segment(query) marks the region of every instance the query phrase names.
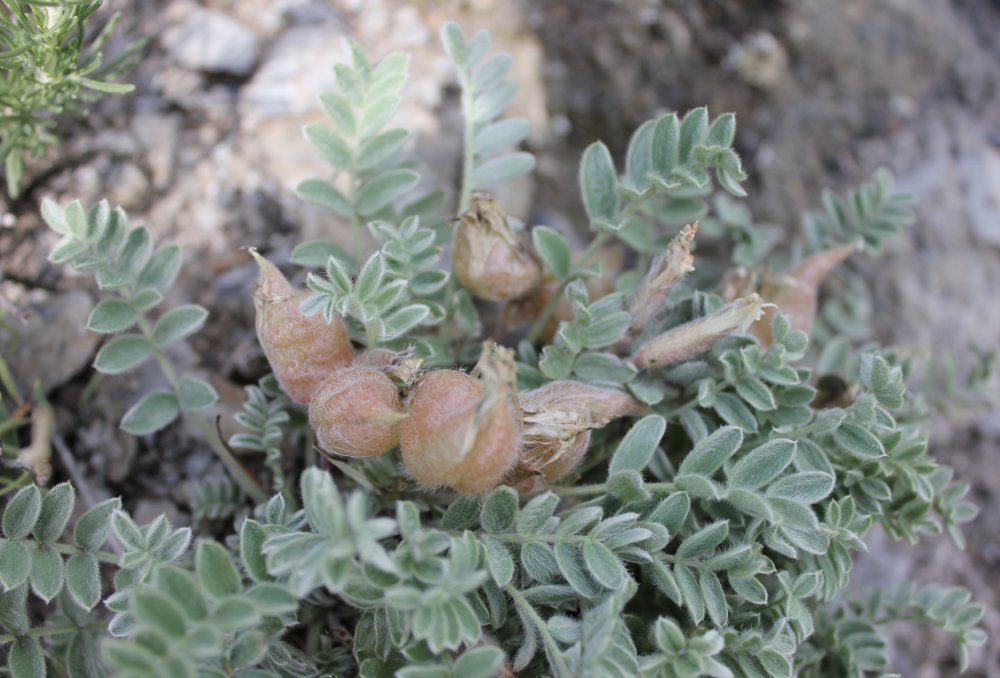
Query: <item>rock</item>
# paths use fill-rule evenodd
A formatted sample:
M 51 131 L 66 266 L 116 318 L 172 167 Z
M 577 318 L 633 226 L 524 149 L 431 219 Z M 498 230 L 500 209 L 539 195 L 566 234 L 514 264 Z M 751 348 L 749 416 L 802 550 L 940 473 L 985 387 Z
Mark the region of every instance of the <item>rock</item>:
M 185 525 L 189 523 L 187 517 L 183 515 L 172 501 L 161 499 L 140 499 L 131 513 L 133 518 L 138 525 L 145 525 L 153 521 L 162 514 L 168 518 L 171 524 L 176 527 Z
M 1000 248 L 1000 181 L 1000 153 L 984 145 L 980 150 L 967 154 L 959 160 L 966 185 L 966 208 L 973 237 L 983 244 Z
M 169 28 L 164 34 L 162 40 L 172 59 L 186 68 L 209 73 L 247 76 L 252 72 L 260 54 L 260 41 L 250 29 L 225 14 L 211 10 L 195 9 L 180 23 Z
M 73 376 L 88 366 L 97 347 L 100 336 L 86 329 L 87 320 L 94 303 L 89 295 L 79 289 L 57 294 L 38 289 L 27 293 L 17 285 L 5 282 L 1 296 L 12 301 L 18 312 L 7 314 L 3 321 L 12 329 L 0 334 L 0 348 L 8 362 L 19 390 L 24 397 L 30 395 L 33 382 L 39 381 L 44 392 L 48 392 L 70 380 Z M 13 353 L 8 355 L 4 349 L 14 345 Z

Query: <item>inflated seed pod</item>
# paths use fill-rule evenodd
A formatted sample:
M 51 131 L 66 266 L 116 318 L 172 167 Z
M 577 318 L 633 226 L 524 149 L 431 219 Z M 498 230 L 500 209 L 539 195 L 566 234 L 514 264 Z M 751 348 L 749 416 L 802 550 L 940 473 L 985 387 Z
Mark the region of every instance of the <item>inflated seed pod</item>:
M 260 266 L 260 276 L 253 296 L 256 313 L 257 336 L 269 363 L 281 387 L 296 403 L 307 404 L 320 383 L 336 370 L 351 364 L 354 353 L 346 328 L 338 316 L 328 325 L 321 314 L 306 318 L 299 310 L 299 305 L 310 293 L 305 290 L 294 290 L 283 274 L 272 264 L 251 249 L 251 254 Z
M 453 241 L 453 268 L 456 278 L 478 298 L 494 301 L 503 301 L 521 297 L 539 284 L 541 271 L 537 261 L 511 230 L 503 213 L 494 199 L 487 194 L 477 193 L 471 197 L 470 209 L 460 217 Z
M 403 417 L 398 388 L 382 370 L 368 367 L 349 367 L 337 371 L 320 384 L 309 404 L 309 422 L 316 434 L 317 444 L 328 453 L 352 457 L 370 457 L 386 453 L 398 445 L 401 421 Z
M 539 388 L 521 393 L 520 399 L 523 415 L 522 449 L 515 470 L 508 479 L 509 483 L 521 492 L 536 491 L 567 475 L 584 458 L 589 447 L 592 430 L 601 428 L 618 417 L 637 415 L 643 411 L 642 406 L 627 393 L 571 381 L 553 381 Z
M 425 373 L 416 383 L 407 400 L 404 411 L 407 416 L 401 423 L 400 445 L 404 464 L 412 477 L 419 482 L 431 486 L 447 486 L 465 494 L 481 494 L 499 484 L 517 460 L 520 443 L 521 423 L 513 382 L 515 370 L 511 353 L 506 349 L 492 349 L 480 363 L 481 380 L 457 370 L 436 370 Z

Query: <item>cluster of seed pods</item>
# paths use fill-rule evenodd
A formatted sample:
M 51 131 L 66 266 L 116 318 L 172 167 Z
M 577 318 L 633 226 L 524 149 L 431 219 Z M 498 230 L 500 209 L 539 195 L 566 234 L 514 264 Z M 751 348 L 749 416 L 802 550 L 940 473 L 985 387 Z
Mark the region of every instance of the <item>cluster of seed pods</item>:
M 309 407 L 309 421 L 319 445 L 327 454 L 350 457 L 374 457 L 398 448 L 409 476 L 426 487 L 448 487 L 465 494 L 481 494 L 504 482 L 524 492 L 534 492 L 568 475 L 586 455 L 592 432 L 619 417 L 641 415 L 642 407 L 627 393 L 572 381 L 555 381 L 533 390 L 518 392 L 513 352 L 486 341 L 479 363 L 471 372 L 443 369 L 420 372 L 418 361 L 379 348 L 356 354 L 340 317 L 328 324 L 322 316 L 304 317 L 298 309 L 308 292 L 294 289 L 276 267 L 251 250 L 260 267 L 260 280 L 254 295 L 258 338 L 281 387 L 295 401 Z M 632 323 L 623 339 L 612 347 L 639 369 L 656 369 L 693 358 L 726 335 L 739 330 L 753 334 L 766 347 L 770 342 L 770 320 L 779 305 L 797 329 L 809 329 L 815 312 L 817 288 L 827 274 L 853 251 L 853 245 L 816 253 L 785 277 L 769 274 L 759 286 L 748 272 L 729 272 L 721 293 L 729 303 L 712 314 L 683 323 L 647 339 L 646 329 L 661 315 L 671 290 L 693 269 L 691 247 L 698 223 L 682 228 L 663 254 L 656 258 L 629 302 Z M 535 315 L 557 291 L 554 281 L 543 278 L 538 261 L 511 228 L 496 202 L 486 194 L 473 194 L 470 209 L 459 220 L 453 244 L 453 274 L 473 295 L 488 301 L 510 301 L 514 317 Z M 609 275 L 591 278 L 596 297 L 602 296 L 622 261 L 612 253 L 597 253 Z M 571 310 L 558 308 L 548 332 Z
M 355 354 L 345 328 L 339 318 L 329 325 L 319 316 L 305 317 L 297 310 L 304 292 L 297 292 L 274 265 L 254 253 L 260 267 L 260 279 L 254 296 L 259 340 L 281 387 L 297 402 L 308 405 L 309 420 L 319 446 L 328 454 L 349 457 L 374 457 L 398 448 L 407 472 L 416 481 L 427 487 L 448 487 L 465 494 L 481 494 L 506 481 L 528 492 L 566 476 L 586 454 L 591 430 L 605 425 L 614 418 L 639 411 L 637 403 L 625 393 L 568 381 L 552 383 L 533 391 L 517 392 L 516 368 L 511 350 L 486 342 L 479 362 L 470 373 L 449 369 L 419 371 L 407 357 L 379 349 Z

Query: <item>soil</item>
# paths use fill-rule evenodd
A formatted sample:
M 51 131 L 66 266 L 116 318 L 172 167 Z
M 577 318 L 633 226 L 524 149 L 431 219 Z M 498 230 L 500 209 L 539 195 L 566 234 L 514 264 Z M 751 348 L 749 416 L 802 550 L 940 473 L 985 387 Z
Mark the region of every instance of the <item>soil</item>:
M 160 237 L 178 240 L 188 260 L 171 301 L 203 303 L 212 313 L 208 327 L 174 357 L 210 378 L 221 393 L 223 415 L 240 408 L 243 392 L 266 368 L 253 334 L 251 291 L 256 270 L 241 248 L 252 244 L 281 261 L 297 242 L 330 233 L 335 226 L 326 212 L 303 205 L 291 192 L 296 182 L 324 171 L 300 135 L 300 125 L 320 118 L 314 99 L 332 83 L 331 64 L 345 57 L 339 35 L 351 36 L 376 55 L 402 49 L 415 53 L 404 118 L 415 129 L 415 152 L 435 182 L 452 182 L 458 166 L 459 129 L 454 78 L 437 45 L 436 30 L 447 19 L 493 31 L 493 44 L 512 53 L 521 90 L 515 109 L 535 126 L 528 146 L 540 159 L 534 182 L 513 185 L 500 197 L 509 212 L 570 231 L 583 220 L 574 185 L 582 148 L 599 137 L 621 158 L 633 128 L 657 113 L 708 105 L 711 112 L 737 112 L 737 148 L 750 175 L 748 203 L 757 219 L 795 233 L 803 210 L 818 207 L 821 189 L 843 190 L 863 182 L 880 165 L 893 169 L 899 185 L 917 194 L 917 221 L 878 258 L 858 258 L 850 264 L 872 286 L 872 330 L 885 343 L 952 357 L 967 368 L 972 346 L 996 348 L 1000 339 L 1000 108 L 1000 4 L 993 0 L 799 0 L 717 0 L 711 3 L 643 0 L 479 0 L 405 3 L 386 0 L 108 0 L 101 16 L 120 8 L 125 18 L 109 54 L 139 35 L 151 39 L 142 62 L 129 77 L 138 85 L 134 95 L 104 99 L 85 119 L 67 119 L 62 127 L 66 142 L 29 166 L 26 191 L 16 202 L 0 198 L 0 310 L 12 311 L 22 336 L 12 360 L 22 390 L 39 377 L 57 409 L 58 429 L 96 500 L 119 493 L 144 518 L 165 510 L 178 522 L 190 521 L 188 479 L 222 476 L 222 470 L 194 433 L 178 427 L 153 439 L 133 440 L 117 431 L 117 421 L 139 390 L 159 384 L 155 368 L 118 378 L 95 380 L 89 368 L 98 342 L 79 333 L 79 320 L 97 299 L 89 280 L 45 263 L 53 238 L 41 224 L 36 208 L 41 198 L 96 200 L 106 195 Z M 979 407 L 933 421 L 932 447 L 971 486 L 983 513 L 967 530 L 969 547 L 960 553 L 938 538 L 913 549 L 880 539 L 856 571 L 855 584 L 886 585 L 904 578 L 966 585 L 991 609 L 984 622 L 992 640 L 974 656 L 971 675 L 1000 676 L 1000 585 L 992 575 L 1000 566 L 1000 410 Z M 906 628 L 896 635 L 895 669 L 908 677 L 957 674 L 951 649 L 937 634 Z M 224 40 L 227 50 L 199 50 L 200 41 Z M 56 458 L 56 480 L 71 472 Z M 40 354 L 41 339 L 58 352 Z

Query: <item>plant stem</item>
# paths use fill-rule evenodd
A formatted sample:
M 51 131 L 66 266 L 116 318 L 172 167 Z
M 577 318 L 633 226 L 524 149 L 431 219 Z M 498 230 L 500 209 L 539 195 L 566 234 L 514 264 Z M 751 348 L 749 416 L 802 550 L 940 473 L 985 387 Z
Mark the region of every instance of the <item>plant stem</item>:
M 55 543 L 47 546 L 49 548 L 58 553 L 66 555 L 76 555 L 85 552 L 77 547 L 71 545 Z M 119 565 L 120 555 L 105 551 L 93 551 L 88 553 L 96 557 L 99 561 L 110 564 Z
M 546 623 L 526 598 L 513 585 L 507 584 L 504 589 L 512 599 L 519 610 L 534 623 L 545 647 L 552 667 L 555 671 L 556 678 L 568 677 L 570 672 L 560 649 L 549 631 Z
M 257 503 L 264 503 L 269 498 L 257 481 L 222 443 L 206 419 L 197 413 L 188 413 L 199 429 L 204 439 L 219 459 L 227 468 L 244 491 Z M 179 399 L 181 394 L 179 381 L 173 368 L 163 349 L 154 342 L 152 329 L 145 317 L 139 317 L 138 324 L 140 330 L 153 347 L 153 353 L 160 367 Z
M 30 472 L 24 472 L 18 477 L 0 489 L 0 496 L 3 496 L 28 484 L 33 476 Z
M 474 133 L 474 115 L 473 111 L 474 93 L 471 82 L 467 72 L 460 68 L 459 77 L 462 93 L 461 100 L 464 125 L 463 138 L 462 176 L 457 213 L 461 215 L 468 210 L 472 189 L 472 182 L 475 158 L 473 143 Z M 441 336 L 450 344 L 451 334 L 450 322 L 454 311 L 454 298 L 457 285 L 453 271 L 448 280 L 444 294 L 444 305 L 445 311 L 444 318 L 440 326 Z M 452 223 L 450 242 L 454 242 L 455 229 L 458 228 Z
M 584 496 L 604 494 L 608 491 L 605 483 L 570 486 L 553 486 L 548 489 L 561 497 Z M 668 492 L 675 489 L 674 483 L 670 482 L 657 482 L 643 484 L 644 488 L 651 491 L 664 491 Z
M 107 624 L 103 622 L 92 622 L 80 626 L 69 624 L 57 626 L 46 626 L 31 628 L 26 633 L 20 634 L 15 634 L 11 633 L 0 635 L 0 646 L 14 641 L 20 636 L 25 635 L 33 637 L 40 637 L 56 635 L 73 634 L 80 632 L 82 630 L 91 630 L 95 631 L 106 630 Z

